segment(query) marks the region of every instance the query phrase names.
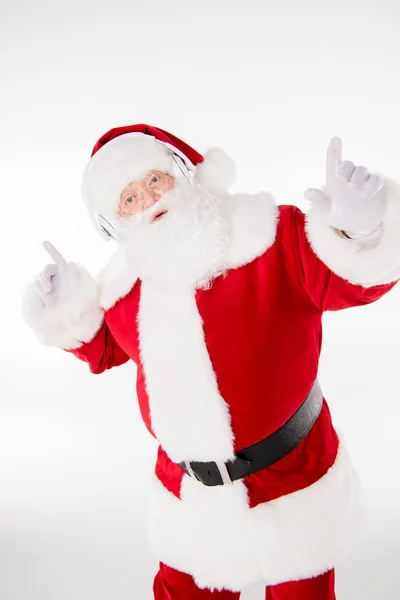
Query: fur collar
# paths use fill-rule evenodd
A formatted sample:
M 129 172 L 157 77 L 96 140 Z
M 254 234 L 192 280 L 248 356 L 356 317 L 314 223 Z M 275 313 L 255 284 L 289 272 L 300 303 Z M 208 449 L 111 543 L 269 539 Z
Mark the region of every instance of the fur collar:
M 278 208 L 272 196 L 264 191 L 256 194 L 248 194 L 240 193 L 228 197 L 227 202 L 229 207 L 227 211 L 231 226 L 231 241 L 225 265 L 227 269 L 237 268 L 248 264 L 266 252 L 274 243 L 276 235 L 278 215 Z M 137 275 L 127 263 L 122 247 L 118 249 L 106 266 L 98 276 L 100 304 L 104 310 L 108 310 L 121 298 L 128 294 L 137 280 Z

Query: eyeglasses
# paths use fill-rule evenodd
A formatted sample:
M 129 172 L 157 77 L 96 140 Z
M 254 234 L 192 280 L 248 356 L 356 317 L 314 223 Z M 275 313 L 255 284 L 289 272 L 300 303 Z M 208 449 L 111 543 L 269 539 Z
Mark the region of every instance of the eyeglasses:
M 173 176 L 168 173 L 156 170 L 148 172 L 145 178 L 130 183 L 125 189 L 120 198 L 119 209 L 118 213 L 122 216 L 130 215 L 150 207 L 159 200 L 162 194 L 173 189 L 175 180 Z

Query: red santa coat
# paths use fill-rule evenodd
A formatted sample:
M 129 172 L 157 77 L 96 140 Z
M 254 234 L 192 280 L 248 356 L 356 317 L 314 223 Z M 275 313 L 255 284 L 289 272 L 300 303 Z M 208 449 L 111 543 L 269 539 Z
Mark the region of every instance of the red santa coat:
M 243 207 L 244 198 L 237 199 L 228 272 L 214 281 L 209 289 L 168 291 L 135 279 L 119 253 L 100 279 L 104 322 L 94 339 L 70 351 L 88 363 L 92 372 L 98 373 L 132 359 L 137 365 L 137 393 L 143 421 L 160 443 L 150 510 L 150 540 L 159 559 L 173 567 L 193 575 L 198 585 L 239 590 L 249 583 L 261 580 L 267 585 L 312 576 L 332 568 L 356 530 L 360 513 L 358 485 L 346 452 L 333 426 L 326 400 L 315 426 L 298 447 L 278 463 L 229 486 L 208 488 L 184 474 L 176 463 L 185 460 L 229 460 L 236 452 L 265 438 L 287 421 L 306 397 L 317 376 L 322 334 L 321 318 L 324 310 L 336 310 L 371 303 L 393 288 L 394 282 L 374 286 L 352 283 L 329 268 L 316 254 L 322 239 L 322 255 L 326 244 L 315 216 L 306 227 L 304 214 L 294 206 L 280 206 L 279 211 L 267 196 L 259 194 L 253 202 L 251 212 Z M 326 229 L 326 236 L 348 252 L 349 242 Z
M 278 463 L 231 485 L 207 487 L 183 473 L 177 463 L 184 460 L 205 461 L 231 460 L 234 452 L 260 441 L 278 428 L 295 412 L 308 393 L 317 376 L 321 342 L 321 317 L 324 310 L 335 310 L 372 303 L 392 288 L 400 274 L 399 191 L 386 185 L 387 203 L 383 237 L 373 247 L 344 239 L 327 224 L 323 209 L 316 204 L 306 218 L 295 206 L 277 206 L 267 194 L 227 196 L 231 236 L 225 275 L 213 281 L 209 289 L 162 289 L 153 283 L 138 280 L 120 248 L 96 283 L 82 269 L 80 286 L 67 306 L 50 309 L 44 306 L 33 288 L 27 294 L 26 318 L 42 341 L 68 350 L 87 362 L 95 374 L 132 359 L 137 365 L 137 393 L 143 420 L 160 445 L 150 504 L 150 539 L 158 559 L 179 570 L 193 575 L 198 586 L 239 590 L 251 582 L 262 581 L 267 585 L 313 576 L 333 567 L 357 529 L 360 513 L 358 484 L 346 451 L 333 427 L 326 400 L 317 422 L 299 446 Z

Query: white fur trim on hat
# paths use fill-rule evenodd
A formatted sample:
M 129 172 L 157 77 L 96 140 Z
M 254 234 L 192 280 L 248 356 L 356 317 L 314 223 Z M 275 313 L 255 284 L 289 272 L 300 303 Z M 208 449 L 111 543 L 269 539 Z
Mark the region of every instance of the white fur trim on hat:
M 84 172 L 82 186 L 82 195 L 89 208 L 106 217 L 114 217 L 121 193 L 130 182 L 143 178 L 150 170 L 155 169 L 168 172 L 172 169 L 173 163 L 170 150 L 163 143 L 156 140 L 151 136 L 135 132 L 122 135 L 115 138 L 104 145 L 93 155 Z
M 195 176 L 198 182 L 206 187 L 206 188 L 218 190 L 227 190 L 232 186 L 235 181 L 236 175 L 236 168 L 233 160 L 222 149 L 216 148 L 211 148 L 206 153 L 204 157 L 204 161 L 196 167 Z

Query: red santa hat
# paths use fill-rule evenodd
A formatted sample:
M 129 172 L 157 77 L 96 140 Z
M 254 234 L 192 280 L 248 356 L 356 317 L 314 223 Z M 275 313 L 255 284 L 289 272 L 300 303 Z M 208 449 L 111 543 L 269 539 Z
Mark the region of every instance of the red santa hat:
M 184 163 L 186 169 L 193 172 L 198 182 L 211 189 L 226 190 L 235 180 L 235 168 L 232 160 L 221 150 L 215 148 L 208 151 L 204 157 L 183 141 L 166 131 L 146 124 L 138 124 L 111 129 L 96 142 L 89 162 L 83 176 L 82 195 L 92 210 L 100 214 L 109 215 L 118 204 L 120 194 L 130 182 L 142 178 L 151 170 L 155 169 L 168 172 L 172 171 L 175 157 L 179 157 Z

